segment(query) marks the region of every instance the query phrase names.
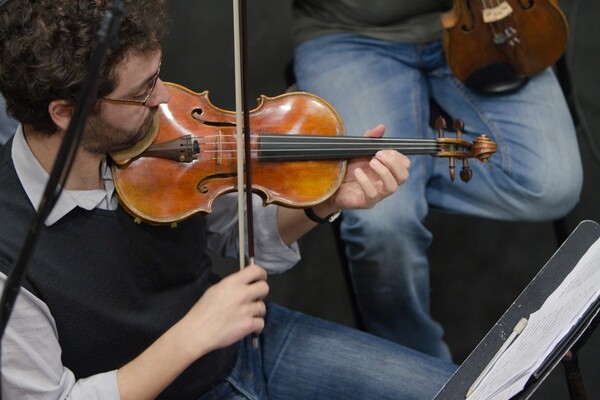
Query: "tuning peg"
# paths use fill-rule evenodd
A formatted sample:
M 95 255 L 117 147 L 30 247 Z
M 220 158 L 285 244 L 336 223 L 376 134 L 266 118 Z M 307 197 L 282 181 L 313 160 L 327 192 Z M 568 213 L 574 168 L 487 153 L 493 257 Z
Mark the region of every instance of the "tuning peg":
M 439 139 L 444 137 L 444 131 L 447 127 L 447 125 L 446 121 L 443 117 L 439 116 L 438 117 L 435 122 L 435 127 L 438 132 Z
M 460 177 L 463 182 L 467 183 L 472 179 L 473 175 L 473 173 L 471 169 L 468 164 L 468 160 L 467 159 L 463 159 L 463 165 L 462 169 L 460 173 Z
M 455 119 L 453 122 L 453 127 L 456 133 L 456 137 L 458 140 L 462 140 L 462 133 L 464 130 L 464 122 L 460 119 Z

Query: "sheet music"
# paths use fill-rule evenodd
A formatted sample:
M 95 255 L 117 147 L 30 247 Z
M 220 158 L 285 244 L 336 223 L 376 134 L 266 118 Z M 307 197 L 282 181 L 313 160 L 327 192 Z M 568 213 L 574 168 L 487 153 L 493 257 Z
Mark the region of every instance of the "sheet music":
M 521 391 L 530 377 L 544 361 L 555 347 L 581 318 L 585 312 L 600 296 L 600 238 L 588 250 L 561 284 L 546 300 L 540 309 L 529 316 L 529 321 L 526 327 L 513 343 L 498 360 L 469 397 L 469 400 L 498 400 L 509 399 Z

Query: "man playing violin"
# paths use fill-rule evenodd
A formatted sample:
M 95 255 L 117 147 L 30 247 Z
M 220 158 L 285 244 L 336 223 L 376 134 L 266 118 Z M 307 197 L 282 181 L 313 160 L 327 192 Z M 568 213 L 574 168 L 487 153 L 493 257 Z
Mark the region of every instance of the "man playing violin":
M 256 263 L 222 279 L 212 273 L 207 248 L 225 255 L 237 255 L 236 202 L 227 196 L 217 199 L 212 214 L 191 216 L 176 227 L 135 223 L 119 204 L 112 179 L 109 154 L 133 146 L 147 135 L 158 106 L 169 101 L 169 94 L 159 76 L 161 60 L 160 41 L 166 33 L 166 0 L 131 0 L 125 2 L 126 12 L 116 44 L 101 71 L 98 97 L 85 127 L 72 169 L 59 200 L 45 222 L 39 242 L 31 254 L 28 269 L 2 341 L 2 395 L 4 399 L 221 399 L 351 399 L 431 399 L 451 374 L 455 366 L 364 333 L 284 309 L 264 301 L 268 293 L 267 272 L 281 272 L 299 261 L 296 240 L 315 225 L 302 211 L 273 206 L 255 209 Z M 1 288 L 21 249 L 61 143 L 71 121 L 101 20 L 111 5 L 111 1 L 11 0 L 2 6 L 0 22 L 0 90 L 6 99 L 10 113 L 21 123 L 0 153 L 0 276 Z M 396 190 L 408 177 L 409 159 L 395 151 L 380 151 L 373 159 L 351 161 L 343 183 L 332 197 L 312 209 L 321 218 L 345 208 L 370 208 Z M 367 136 L 382 136 L 383 125 L 367 131 Z
M 454 2 L 447 0 L 368 0 L 295 0 L 293 30 L 295 43 L 294 70 L 298 89 L 321 96 L 337 110 L 347 127 L 347 135 L 356 135 L 374 123 L 385 123 L 386 137 L 432 139 L 438 136 L 437 130 L 430 127 L 430 113 L 440 115 L 430 104 L 437 104 L 452 117 L 464 120 L 463 140 L 470 141 L 483 132 L 498 145 L 497 153 L 485 164 L 472 162 L 473 178 L 467 185 L 448 179 L 448 164 L 432 157 L 412 157 L 411 179 L 397 191 L 374 208 L 367 210 L 344 210 L 339 232 L 345 246 L 355 296 L 366 331 L 437 357 L 451 359 L 451 354 L 443 340 L 444 330 L 431 316 L 429 310 L 429 266 L 427 253 L 433 237 L 425 221 L 430 209 L 450 213 L 510 221 L 548 221 L 562 217 L 578 203 L 582 185 L 582 169 L 575 129 L 560 86 L 550 67 L 530 78 L 528 83 L 519 89 L 514 83 L 479 88 L 466 85 L 454 76 L 446 61 L 443 44 L 440 17 Z M 478 6 L 508 5 L 503 1 L 466 2 Z M 513 1 L 514 13 L 525 3 Z M 457 23 L 456 30 L 467 24 Z M 468 54 L 474 59 L 480 54 Z

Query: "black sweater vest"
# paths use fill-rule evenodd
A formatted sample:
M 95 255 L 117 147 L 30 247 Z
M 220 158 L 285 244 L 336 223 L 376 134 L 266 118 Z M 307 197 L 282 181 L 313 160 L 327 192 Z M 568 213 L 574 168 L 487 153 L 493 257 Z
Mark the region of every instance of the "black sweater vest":
M 117 211 L 74 209 L 55 224 L 41 230 L 38 242 L 31 257 L 24 286 L 47 304 L 56 321 L 63 362 L 79 378 L 119 368 L 137 356 L 185 314 L 218 277 L 211 272 L 210 260 L 206 253 L 205 217 L 197 216 L 180 223 L 177 228 L 134 223 L 132 217 L 119 207 Z M 35 212 L 18 179 L 10 156 L 11 140 L 0 151 L 0 268 L 6 275 L 19 253 Z M 171 399 L 195 399 L 227 374 L 233 364 L 235 349 L 231 347 L 208 354 L 193 364 L 172 384 L 163 392 L 160 398 Z

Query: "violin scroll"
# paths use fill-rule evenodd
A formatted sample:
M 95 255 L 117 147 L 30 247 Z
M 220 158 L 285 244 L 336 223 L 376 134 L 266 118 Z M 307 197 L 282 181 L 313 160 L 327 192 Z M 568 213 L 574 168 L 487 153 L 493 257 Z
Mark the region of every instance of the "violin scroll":
M 486 134 L 481 134 L 478 138 L 474 140 L 472 148 L 472 157 L 477 159 L 483 162 L 487 162 L 490 157 L 496 152 L 497 148 L 496 143 L 491 140 Z

